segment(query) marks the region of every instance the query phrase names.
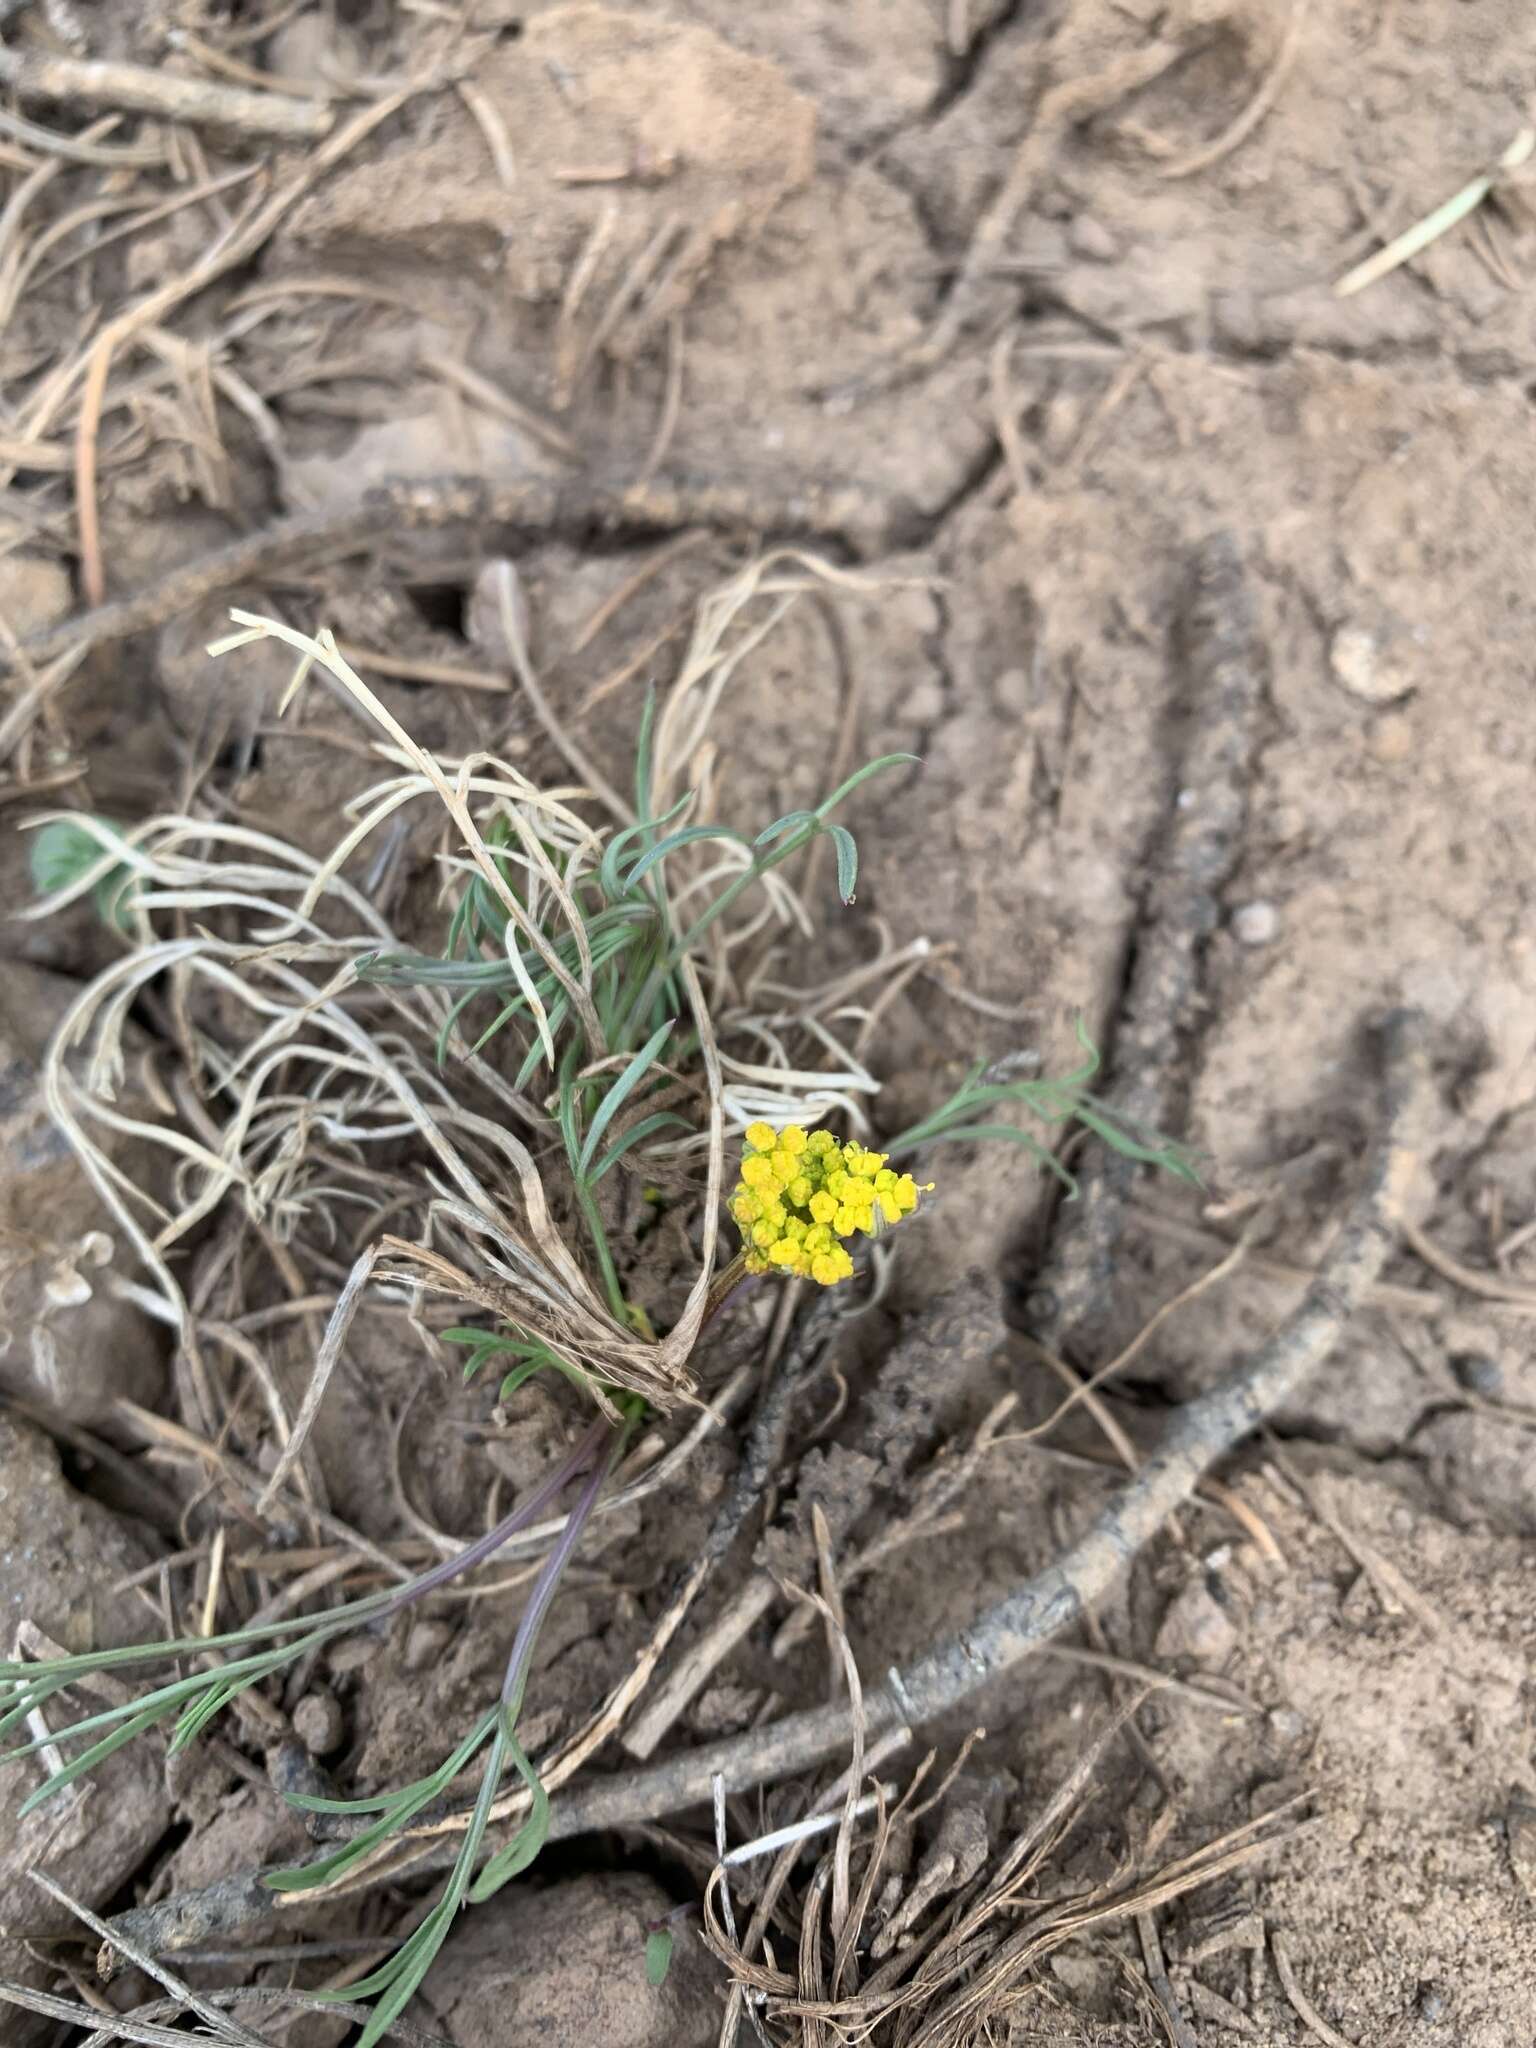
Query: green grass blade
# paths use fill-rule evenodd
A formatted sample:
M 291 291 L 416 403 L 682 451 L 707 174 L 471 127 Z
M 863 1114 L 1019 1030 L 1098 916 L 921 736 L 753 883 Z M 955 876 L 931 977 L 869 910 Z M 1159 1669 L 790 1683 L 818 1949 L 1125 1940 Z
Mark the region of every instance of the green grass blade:
M 619 871 L 621 857 L 633 842 L 640 842 L 642 847 L 652 831 L 676 818 L 693 800 L 696 792 L 689 791 L 675 803 L 662 818 L 626 827 L 612 835 L 605 846 L 598 870 L 599 887 L 610 904 L 615 903 L 623 896 L 625 885 Z
M 580 1390 L 590 1391 L 590 1383 L 582 1368 L 546 1349 L 536 1360 L 531 1359 L 505 1376 L 498 1391 L 498 1400 L 504 1403 L 534 1373 L 547 1368 L 554 1369 Z
M 434 1786 L 441 1780 L 443 1767 L 425 1777 L 384 1793 L 358 1799 L 329 1798 L 295 1792 L 285 1792 L 284 1797 L 287 1804 L 301 1811 L 334 1814 L 356 1814 L 387 1811 L 429 1784 Z M 491 1708 L 484 1716 L 465 1746 L 484 1739 L 494 1727 L 497 1708 Z
M 8 1686 L 4 1697 L 15 1701 L 0 1719 L 0 1736 L 6 1735 L 12 1727 L 25 1720 L 38 1707 L 44 1704 L 72 1681 L 66 1675 L 46 1678 L 36 1685 L 16 1684 L 14 1691 Z
M 286 1893 L 308 1890 L 342 1872 L 445 1791 L 480 1746 L 495 1723 L 493 1716 L 483 1719 L 438 1770 L 401 1793 L 374 1824 L 327 1857 L 308 1864 L 269 1875 L 262 1881 L 270 1889 Z M 367 1995 L 358 1987 L 353 1987 L 355 1995 Z
M 380 1975 L 389 1981 L 360 2038 L 356 2048 L 377 2048 L 392 2022 L 415 1993 L 450 1930 L 471 1881 L 503 1773 L 505 1746 L 505 1727 L 499 1727 L 477 1801 L 441 1901 Z M 363 1986 L 349 1987 L 351 1997 L 357 1997 Z M 371 1981 L 364 1995 L 374 1995 Z
M 442 1923 L 451 1921 L 452 1914 L 446 1912 L 446 1896 L 391 1957 L 370 1975 L 346 1987 L 314 1994 L 319 1998 L 352 2000 L 374 1998 L 390 1992 L 402 1981 L 410 1977 L 412 1993 L 441 1944 L 446 1928 Z M 425 1951 L 427 1961 L 413 1979 L 409 1973 Z
M 367 1616 L 394 1596 L 388 1588 L 328 1610 L 323 1617 L 299 1615 L 207 1637 L 192 1636 L 126 1646 L 119 1649 L 81 1653 L 35 1662 L 6 1662 L 0 1665 L 0 1684 L 47 1685 L 51 1691 L 78 1678 L 145 1663 L 162 1662 L 215 1650 L 248 1648 L 252 1644 L 315 1629 L 322 1622 L 326 1631 Z M 172 1690 L 181 1693 L 207 1682 L 207 1673 L 180 1680 L 162 1696 L 169 1698 Z M 111 1708 L 76 1727 L 103 1725 L 131 1708 Z M 67 1738 L 68 1729 L 50 1737 L 55 1742 Z M 230 1675 L 236 1667 L 226 1666 L 222 1675 Z
M 0 1762 L 7 1762 L 32 1753 L 51 1742 L 58 1745 L 115 1724 L 149 1707 L 166 1712 L 224 1680 L 242 1677 L 252 1669 L 262 1676 L 270 1667 L 271 1651 L 223 1666 L 216 1672 L 199 1672 L 171 1682 L 135 1700 L 111 1706 L 5 1754 Z M 276 1652 L 279 1660 L 289 1660 L 335 1629 L 329 1627 Z M 185 1647 L 190 1650 L 206 1649 L 209 1645 L 194 1639 Z M 297 1626 L 314 1628 L 314 1617 L 302 1617 Z
M 653 741 L 656 710 L 656 694 L 654 684 L 647 684 L 644 703 L 635 746 L 635 811 L 642 828 L 653 821 L 651 815 L 653 792 Z
M 478 991 L 507 987 L 513 982 L 512 970 L 505 960 L 472 960 L 404 953 L 361 955 L 353 965 L 356 978 L 376 985 L 431 986 Z
M 640 855 L 630 868 L 626 877 L 626 887 L 633 889 L 655 865 L 672 852 L 688 844 L 706 840 L 727 842 L 747 846 L 744 836 L 725 826 L 691 825 L 669 834 Z
M 18 1811 L 18 1818 L 24 1818 L 42 1804 L 82 1776 L 93 1770 L 108 1757 L 166 1716 L 170 1707 L 159 1706 L 145 1709 L 53 1774 L 24 1800 Z
M 580 1177 L 587 1178 L 589 1167 L 603 1134 L 615 1115 L 657 1059 L 674 1028 L 676 1019 L 672 1019 L 661 1025 L 634 1056 L 604 1096 L 590 1124 L 576 1161 L 576 1169 Z
M 687 1132 L 693 1128 L 685 1118 L 673 1112 L 656 1112 L 637 1123 L 612 1146 L 588 1178 L 588 1186 L 595 1187 L 609 1170 L 632 1148 L 668 1126 L 675 1126 Z
M 1147 1132 L 1119 1116 L 1113 1107 L 1090 1098 L 1074 1108 L 1075 1118 L 1119 1154 L 1137 1163 L 1156 1166 L 1189 1185 L 1202 1186 L 1193 1153 L 1175 1141 Z

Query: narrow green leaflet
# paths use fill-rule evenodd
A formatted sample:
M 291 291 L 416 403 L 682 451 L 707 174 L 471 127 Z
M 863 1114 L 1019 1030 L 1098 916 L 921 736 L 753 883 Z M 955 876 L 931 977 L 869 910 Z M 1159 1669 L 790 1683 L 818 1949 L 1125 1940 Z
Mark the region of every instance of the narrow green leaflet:
M 651 810 L 653 790 L 653 740 L 656 706 L 656 692 L 653 684 L 648 684 L 636 739 L 634 787 L 636 816 L 642 827 L 652 823 Z
M 829 796 L 817 808 L 814 815 L 818 821 L 823 820 L 851 793 L 872 777 L 894 766 L 918 764 L 920 757 L 906 753 L 892 753 L 874 759 L 855 771 Z
M 837 886 L 840 899 L 846 907 L 854 904 L 858 870 L 858 856 L 856 843 L 851 832 L 839 825 L 830 825 L 826 830 L 835 847 L 837 863 Z
M 549 1831 L 550 1805 L 548 1795 L 535 1769 L 508 1726 L 502 1734 L 509 1757 L 530 1791 L 532 1803 L 528 1816 L 511 1840 L 487 1862 L 467 1894 L 470 1904 L 481 1903 L 529 1866 L 541 1852 Z
M 437 1787 L 442 1783 L 442 1766 L 437 1770 L 418 1780 L 377 1795 L 356 1799 L 331 1798 L 291 1791 L 283 1793 L 286 1803 L 301 1811 L 353 1815 L 391 1810 L 426 1786 Z M 487 1711 L 466 1745 L 476 1744 L 492 1732 L 498 1709 L 493 1707 Z
M 605 1095 L 592 1120 L 577 1158 L 577 1173 L 585 1179 L 601 1138 L 614 1116 L 655 1062 L 675 1026 L 674 1018 L 659 1027 L 643 1047 L 636 1053 Z
M 806 810 L 797 810 L 783 815 L 761 831 L 752 843 L 754 849 L 770 845 L 790 832 L 814 822 L 816 814 Z
M 605 846 L 598 870 L 599 886 L 611 905 L 623 896 L 625 882 L 620 873 L 621 859 L 633 842 L 640 842 L 642 849 L 651 832 L 658 827 L 664 827 L 681 814 L 693 800 L 695 792 L 689 790 L 662 818 L 626 827 L 611 835 Z
M 633 863 L 626 877 L 626 886 L 633 889 L 653 867 L 670 853 L 687 844 L 708 840 L 727 842 L 745 846 L 747 842 L 742 835 L 727 827 L 695 825 L 680 828 L 652 846 Z
M 18 1811 L 18 1818 L 24 1818 L 44 1802 L 93 1769 L 117 1750 L 162 1719 L 169 1710 L 163 1706 L 149 1707 L 126 1720 L 115 1732 L 82 1753 L 52 1775 L 23 1801 Z
M 684 1117 L 672 1112 L 656 1112 L 638 1122 L 611 1147 L 589 1177 L 588 1185 L 595 1187 L 607 1172 L 633 1147 L 668 1127 L 676 1127 L 688 1133 L 693 1128 Z
M 669 1928 L 654 1929 L 648 1934 L 645 1946 L 645 1972 L 647 1984 L 653 1989 L 659 1989 L 665 1981 L 670 1968 L 674 1945 L 674 1936 Z
M 482 1744 L 493 1723 L 491 1718 L 484 1718 L 436 1772 L 403 1790 L 383 1812 L 380 1819 L 329 1855 L 308 1864 L 270 1874 L 262 1881 L 271 1890 L 288 1893 L 311 1889 L 343 1871 L 444 1792 Z M 355 1994 L 362 1995 L 360 1987 L 354 1987 Z

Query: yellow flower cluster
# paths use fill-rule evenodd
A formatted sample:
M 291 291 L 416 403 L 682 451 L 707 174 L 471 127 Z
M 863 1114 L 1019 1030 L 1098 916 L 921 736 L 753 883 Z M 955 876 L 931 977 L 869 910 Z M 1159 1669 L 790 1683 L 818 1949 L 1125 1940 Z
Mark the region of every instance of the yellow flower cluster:
M 857 1232 L 869 1236 L 915 1210 L 921 1191 L 910 1175 L 890 1171 L 885 1154 L 868 1151 L 854 1142 L 840 1143 L 830 1131 L 791 1126 L 777 1133 L 767 1123 L 747 1126 L 740 1179 L 730 1201 L 731 1212 L 744 1237 L 746 1269 L 757 1274 L 778 1270 L 830 1285 L 852 1276 L 851 1257 L 841 1241 Z

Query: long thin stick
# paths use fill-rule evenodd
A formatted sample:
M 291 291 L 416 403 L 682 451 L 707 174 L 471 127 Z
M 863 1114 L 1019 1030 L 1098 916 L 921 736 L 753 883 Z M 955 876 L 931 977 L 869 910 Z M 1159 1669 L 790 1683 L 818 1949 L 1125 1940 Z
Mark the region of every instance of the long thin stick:
M 238 2021 L 221 2012 L 149 1953 L 135 1945 L 123 1953 L 139 1968 L 208 2024 L 219 2040 L 233 2044 L 235 2048 L 265 2048 L 260 2039 Z M 93 1912 L 71 1896 L 46 1873 L 34 1870 L 31 1875 L 35 1882 L 100 1936 L 106 1936 L 106 1925 Z
M 1190 559 L 1179 622 L 1178 735 L 1163 820 L 1145 858 L 1146 889 L 1128 982 L 1107 1054 L 1113 1079 L 1105 1093 L 1132 1128 L 1165 1129 L 1176 1119 L 1178 1077 L 1187 1068 L 1189 1036 L 1198 1029 L 1212 904 L 1234 872 L 1243 844 L 1267 661 L 1240 549 L 1232 533 L 1220 529 L 1198 544 Z M 1060 1212 L 1048 1260 L 1029 1305 L 1029 1334 L 1048 1351 L 1071 1358 L 1070 1341 L 1091 1331 L 1112 1291 L 1112 1273 L 1136 1170 L 1130 1161 L 1113 1154 L 1082 1178 L 1081 1199 Z
M 282 139 L 314 141 L 328 133 L 335 118 L 327 105 L 274 92 L 245 90 L 180 73 L 124 63 L 85 60 L 0 48 L 0 78 L 24 98 L 42 98 L 72 107 L 88 106 L 156 115 L 175 120 L 206 123 L 229 131 Z
M 593 528 L 620 533 L 665 533 L 699 526 L 740 536 L 765 533 L 839 540 L 861 555 L 877 555 L 896 544 L 915 516 L 911 506 L 850 483 L 811 484 L 788 495 L 752 480 L 737 482 L 685 476 L 656 478 L 642 487 L 618 477 L 584 474 L 563 479 L 524 479 L 501 483 L 450 475 L 385 483 L 336 510 L 294 514 L 183 565 L 144 590 L 29 636 L 22 649 L 33 662 L 82 644 L 89 650 L 158 626 L 209 597 L 301 568 L 310 574 L 320 556 L 362 552 L 404 532 L 501 526 L 558 538 L 588 537 Z M 148 318 L 158 320 L 164 310 L 158 293 Z M 240 236 L 242 254 L 252 237 Z
M 156 2025 L 131 2012 L 103 2021 L 103 2015 L 92 2008 L 21 1985 L 0 1981 L 0 2002 L 62 2021 L 76 2028 L 97 2027 L 86 2046 L 117 2039 L 143 2044 L 145 2048 L 182 2048 L 194 2038 L 181 2029 Z M 211 2003 L 246 2001 L 266 2003 L 285 2002 L 323 2010 L 329 2016 L 362 2021 L 369 2016 L 369 2008 L 347 2002 L 324 2001 L 270 1987 L 239 1987 L 207 1994 Z M 424 2031 L 397 2019 L 387 2031 L 386 2037 L 414 2044 L 414 2048 L 454 2048 L 443 2036 Z M 183 2000 L 158 2001 L 144 2010 L 156 2014 L 176 2014 L 185 2009 Z
M 1271 1933 L 1270 1947 L 1277 1974 L 1287 1997 L 1308 2031 L 1325 2044 L 1325 2048 L 1354 2048 L 1354 2044 L 1325 2021 L 1302 1991 L 1282 1939 L 1278 1933 Z

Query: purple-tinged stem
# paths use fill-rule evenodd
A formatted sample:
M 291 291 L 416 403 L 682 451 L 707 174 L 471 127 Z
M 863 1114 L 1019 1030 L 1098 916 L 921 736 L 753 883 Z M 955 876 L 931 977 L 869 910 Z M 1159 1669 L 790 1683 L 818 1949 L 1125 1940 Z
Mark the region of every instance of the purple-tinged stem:
M 613 1424 L 598 1417 L 568 1455 L 529 1496 L 483 1536 L 399 1589 L 377 1612 L 377 1618 L 388 1618 L 488 1559 L 515 1534 L 533 1522 L 592 1461 L 613 1431 Z M 578 1514 L 584 1522 L 592 1503 L 583 1492 L 584 1509 L 579 1502 L 551 1557 L 569 1553 L 568 1539 L 573 1528 L 579 1533 Z M 612 1460 L 598 1459 L 598 1483 L 609 1468 Z
M 509 1656 L 501 1697 L 507 1721 L 515 1724 L 527 1678 L 527 1671 L 540 1627 L 601 1490 L 621 1450 L 628 1431 L 605 1424 L 614 1439 L 608 1456 L 597 1460 L 567 1518 L 565 1528 L 544 1561 L 522 1615 Z

